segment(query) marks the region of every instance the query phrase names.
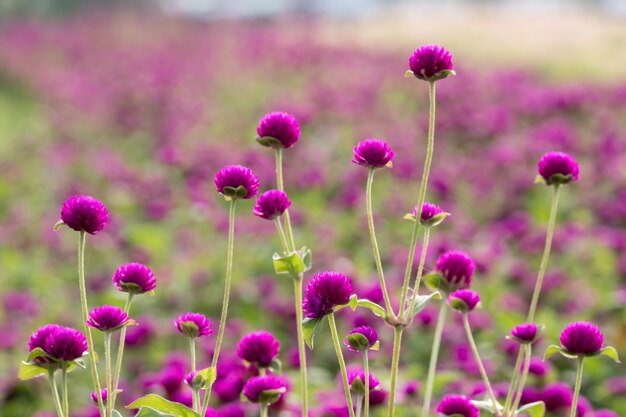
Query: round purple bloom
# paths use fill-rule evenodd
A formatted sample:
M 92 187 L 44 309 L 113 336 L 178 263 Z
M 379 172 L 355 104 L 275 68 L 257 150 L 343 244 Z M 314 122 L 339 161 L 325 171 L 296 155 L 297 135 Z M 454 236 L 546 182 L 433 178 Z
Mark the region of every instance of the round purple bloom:
M 444 47 L 436 45 L 425 45 L 416 49 L 409 59 L 409 67 L 415 77 L 422 80 L 431 81 L 435 81 L 444 78 L 450 73 L 446 72 L 453 70 L 452 55 Z
M 381 389 L 375 389 L 377 390 L 370 391 L 369 396 L 370 406 L 373 408 L 381 405 L 384 404 L 387 398 L 387 392 Z
M 349 370 L 347 375 L 348 379 L 348 382 L 351 387 L 351 389 L 362 394 L 365 386 L 365 375 L 364 371 L 358 370 Z M 375 389 L 381 385 L 379 381 L 370 371 L 369 376 L 369 390 L 371 391 Z M 356 379 L 360 380 L 360 383 L 354 384 Z
M 437 216 L 444 212 L 440 207 L 434 204 L 428 202 L 424 202 L 420 215 L 420 223 L 425 226 L 432 226 L 444 220 L 435 219 L 435 216 Z M 418 217 L 417 216 L 418 210 L 417 204 L 414 208 L 412 213 L 414 218 Z
M 203 315 L 198 313 L 188 312 L 180 315 L 174 324 L 180 333 L 188 337 L 193 338 L 212 335 L 211 321 Z
M 566 384 L 559 382 L 555 382 L 546 386 L 540 396 L 540 400 L 544 402 L 548 412 L 553 412 L 561 409 L 565 409 L 571 407 L 573 399 L 573 393 L 571 388 Z
M 106 404 L 108 396 L 108 392 L 107 389 L 101 389 L 101 396 L 104 404 Z M 92 401 L 96 404 L 98 404 L 98 396 L 96 391 L 92 391 L 94 392 L 91 392 L 91 397 Z
M 561 345 L 570 353 L 577 355 L 591 355 L 600 351 L 603 346 L 603 336 L 599 329 L 595 324 L 588 322 L 575 322 L 569 324 L 562 332 L 560 338 Z
M 90 196 L 79 195 L 71 197 L 63 203 L 61 211 L 61 218 L 62 222 L 75 231 L 85 232 L 93 235 L 103 230 L 108 221 L 108 210 L 102 202 Z
M 124 326 L 130 319 L 127 313 L 118 307 L 107 305 L 94 308 L 89 314 L 89 319 L 86 324 L 103 332 L 108 332 L 117 330 Z
M 262 368 L 270 366 L 273 360 L 277 358 L 280 350 L 280 343 L 270 332 L 264 331 L 257 331 L 244 336 L 239 343 L 237 347 L 237 354 L 239 358 Z
M 450 251 L 452 252 L 447 252 L 440 256 L 436 262 L 435 269 L 446 281 L 448 285 L 448 289 L 452 291 L 459 289 L 463 289 L 467 288 L 471 285 L 473 274 L 475 269 L 475 265 L 473 261 L 466 253 L 459 251 Z
M 353 293 L 353 289 L 349 278 L 340 273 L 332 271 L 321 272 L 315 275 L 308 284 L 305 290 L 303 305 L 304 314 L 308 318 L 320 318 L 328 314 L 332 313 L 336 306 L 348 303 L 350 297 Z
M 272 220 L 281 215 L 291 206 L 291 202 L 288 198 L 285 192 L 278 190 L 270 190 L 260 194 L 254 206 L 254 215 L 268 220 Z
M 395 156 L 395 152 L 391 150 L 390 146 L 385 141 L 377 139 L 366 139 L 366 140 L 359 142 L 354 149 L 354 156 L 352 162 L 356 164 L 370 168 L 379 168 L 390 165 Z
M 441 414 L 447 416 L 451 416 L 456 414 L 461 415 L 464 417 L 479 417 L 480 413 L 480 410 L 472 404 L 469 398 L 459 395 L 446 395 L 439 404 L 436 411 Z
M 468 289 L 462 289 L 454 291 L 450 294 L 447 301 L 450 306 L 455 310 L 465 313 L 472 311 L 477 305 L 480 301 L 480 297 L 478 293 L 472 290 Z
M 230 165 L 221 169 L 215 176 L 215 185 L 217 191 L 227 197 L 234 198 L 239 198 L 250 199 L 256 196 L 258 192 L 259 182 L 258 178 L 251 169 L 240 165 Z
M 45 341 L 44 351 L 56 359 L 67 361 L 73 361 L 83 356 L 88 350 L 87 342 L 83 333 L 75 329 L 64 327 L 50 333 L 49 337 Z
M 419 392 L 421 387 L 421 383 L 419 381 L 415 380 L 408 380 L 404 386 L 403 390 L 405 395 L 409 397 L 415 397 L 418 393 Z
M 257 132 L 259 136 L 259 142 L 264 146 L 289 148 L 295 145 L 300 136 L 300 129 L 299 124 L 295 117 L 287 113 L 281 112 L 273 112 L 266 115 L 261 119 L 257 128 Z M 277 140 L 278 142 L 265 143 L 262 138 L 272 138 Z
M 526 323 L 515 326 L 512 330 L 511 333 L 512 338 L 521 343 L 532 343 L 536 341 L 538 336 L 538 326 L 533 323 Z
M 267 376 L 260 376 L 249 379 L 244 386 L 243 393 L 248 400 L 255 403 L 263 402 L 267 404 L 270 404 L 277 401 L 286 389 L 285 383 L 281 379 L 274 376 L 269 375 Z M 269 390 L 271 393 L 267 394 Z
M 30 336 L 29 341 L 29 351 L 33 352 L 32 351 L 37 348 L 44 349 L 45 347 L 45 343 L 48 338 L 52 333 L 64 328 L 62 326 L 54 324 L 49 324 L 40 328 L 34 333 Z
M 614 411 L 607 409 L 601 409 L 595 411 L 594 417 L 620 417 L 618 413 Z
M 112 279 L 119 291 L 135 294 L 142 294 L 154 290 L 156 287 L 156 280 L 152 271 L 144 265 L 139 263 L 128 263 L 119 267 L 113 276 Z
M 373 347 L 378 341 L 378 335 L 375 329 L 369 326 L 359 326 L 347 333 L 344 343 L 350 350 L 355 351 L 360 351 L 367 350 Z M 352 336 L 354 335 L 362 335 L 360 336 Z
M 558 184 L 565 184 L 574 181 L 578 181 L 579 177 L 579 166 L 575 158 L 567 153 L 559 152 L 549 152 L 542 156 L 538 164 L 538 170 L 539 174 L 545 181 L 547 185 Z
M 550 371 L 550 367 L 549 363 L 544 361 L 540 358 L 531 358 L 529 365 L 528 371 L 530 374 L 535 375 L 539 377 L 543 377 L 547 375 Z

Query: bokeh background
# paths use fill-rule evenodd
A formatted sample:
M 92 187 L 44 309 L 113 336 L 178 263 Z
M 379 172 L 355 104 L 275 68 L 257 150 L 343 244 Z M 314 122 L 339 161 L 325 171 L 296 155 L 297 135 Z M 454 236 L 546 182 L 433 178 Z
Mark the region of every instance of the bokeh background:
M 432 236 L 426 269 L 447 249 L 468 251 L 478 264 L 475 286 L 483 298 L 483 309 L 471 316 L 479 346 L 498 390 L 511 372 L 516 348 L 504 339 L 510 328 L 524 320 L 543 246 L 550 199 L 549 188 L 533 184 L 538 159 L 545 151 L 560 150 L 574 154 L 581 164 L 581 181 L 564 189 L 553 250 L 537 320 L 547 325 L 524 401 L 545 400 L 551 417 L 565 415 L 574 375 L 573 363 L 559 359 L 541 364 L 540 355 L 570 320 L 583 319 L 598 322 L 609 342 L 626 358 L 626 3 L 619 1 L 382 1 L 138 1 L 3 1 L 0 5 L 0 288 L 0 415 L 49 417 L 51 408 L 46 381 L 17 382 L 17 368 L 26 355 L 28 336 L 41 325 L 53 322 L 80 327 L 76 264 L 77 234 L 65 229 L 53 233 L 63 200 L 75 193 L 90 194 L 104 201 L 112 217 L 107 230 L 87 240 L 87 272 L 90 305 L 123 304 L 123 294 L 114 291 L 110 277 L 120 264 L 132 261 L 148 263 L 159 279 L 156 295 L 137 298 L 132 313 L 140 324 L 129 332 L 123 403 L 153 391 L 182 402 L 190 401 L 190 390 L 181 383 L 186 370 L 186 343 L 171 323 L 181 311 L 198 311 L 218 319 L 225 261 L 227 217 L 225 204 L 213 187 L 213 174 L 228 163 L 249 164 L 261 178 L 261 189 L 273 188 L 273 154 L 255 143 L 256 123 L 266 113 L 277 109 L 295 114 L 304 132 L 298 145 L 286 153 L 286 186 L 292 200 L 297 242 L 313 248 L 314 272 L 333 268 L 351 276 L 361 298 L 380 299 L 367 231 L 364 206 L 365 170 L 350 163 L 352 146 L 366 137 L 385 138 L 398 153 L 392 169 L 379 172 L 374 187 L 377 228 L 387 274 L 397 298 L 407 256 L 410 226 L 402 217 L 414 205 L 423 163 L 427 123 L 427 84 L 404 76 L 412 50 L 425 43 L 443 43 L 453 54 L 457 76 L 439 82 L 436 149 L 427 199 L 453 214 Z M 227 345 L 233 348 L 244 333 L 260 329 L 272 330 L 281 340 L 285 370 L 294 390 L 276 414 L 293 414 L 297 399 L 294 313 L 290 281 L 273 275 L 271 256 L 278 246 L 272 224 L 252 216 L 251 202 L 238 205 L 235 277 Z M 480 380 L 457 317 L 449 317 L 436 387 L 438 396 L 452 392 L 480 396 Z M 401 374 L 399 415 L 415 415 L 420 403 L 419 381 L 425 376 L 432 335 L 433 309 L 421 314 L 405 340 Z M 591 359 L 586 368 L 580 417 L 608 408 L 626 416 L 626 374 L 624 366 Z M 329 335 L 322 332 L 309 359 L 316 416 L 341 417 L 342 398 Z M 220 416 L 254 415 L 254 410 L 239 404 L 239 390 L 250 373 L 237 359 L 232 348 L 223 357 L 214 408 Z M 340 322 L 343 332 L 364 321 L 379 327 L 383 349 L 372 357 L 374 372 L 387 390 L 391 331 L 365 313 L 342 312 Z M 72 405 L 76 416 L 92 416 L 98 410 L 90 403 L 88 372 L 71 373 Z M 214 337 L 204 341 L 200 365 L 208 365 Z M 359 356 L 347 353 L 350 364 L 358 366 Z

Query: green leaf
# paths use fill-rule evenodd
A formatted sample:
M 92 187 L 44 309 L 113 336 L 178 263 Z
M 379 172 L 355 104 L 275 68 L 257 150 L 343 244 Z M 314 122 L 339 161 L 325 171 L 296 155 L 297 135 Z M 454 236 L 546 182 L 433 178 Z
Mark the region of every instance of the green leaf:
M 416 219 L 413 213 L 406 213 L 403 217 L 404 220 L 409 220 L 407 221 L 415 222 Z
M 322 322 L 323 318 L 308 318 L 303 320 L 302 324 L 303 336 L 308 347 L 312 350 L 314 349 L 314 336 L 321 332 L 322 328 Z
M 299 252 L 296 251 L 289 255 L 285 256 L 280 256 L 277 252 L 273 256 L 273 261 L 274 267 L 276 274 L 298 274 L 302 273 L 306 270 L 306 266 Z
M 542 176 L 541 175 L 537 175 L 535 178 L 534 183 L 537 184 L 546 184 L 546 182 Z
M 169 401 L 155 394 L 150 394 L 136 400 L 125 407 L 131 409 L 147 407 L 151 408 L 155 411 L 177 417 L 199 417 L 199 414 L 184 405 L 180 403 Z M 151 415 L 159 416 L 162 414 L 146 414 L 142 417 L 153 416 Z
M 65 223 L 64 224 L 63 220 L 59 220 L 55 225 L 54 224 L 53 231 L 56 231 L 60 229 Z
M 615 348 L 611 346 L 608 346 L 599 351 L 599 355 L 605 356 L 610 358 L 617 363 L 621 363 L 619 358 L 618 353 Z
M 26 362 L 32 363 L 33 359 L 40 357 L 51 358 L 49 359 L 54 359 L 43 350 L 44 349 L 38 348 L 34 348 L 29 354 L 26 360 Z
M 302 259 L 302 261 L 305 267 L 305 272 L 310 270 L 312 267 L 312 253 L 310 249 L 305 246 L 300 250 L 300 254 Z
M 544 417 L 546 409 L 545 405 L 543 401 L 536 402 L 530 403 L 520 407 L 515 413 L 515 417 L 522 414 L 526 414 L 532 417 Z
M 414 317 L 426 308 L 426 307 L 432 299 L 440 299 L 442 298 L 441 294 L 437 291 L 427 295 L 417 295 L 415 303 L 412 312 L 407 312 L 407 317 Z
M 212 386 L 216 379 L 216 369 L 213 367 L 209 367 L 199 370 L 196 376 L 201 378 L 202 382 L 199 389 L 206 390 Z
M 550 345 L 546 350 L 544 354 L 543 360 L 545 360 L 549 358 L 556 353 L 562 353 L 562 349 L 560 346 L 554 345 Z
M 370 350 L 377 351 L 380 349 L 380 342 L 378 339 L 374 344 L 370 349 Z
M 386 316 L 386 312 L 384 308 L 378 304 L 374 302 L 367 299 L 360 299 L 356 302 L 358 307 L 363 307 L 368 309 L 374 314 L 379 317 L 385 318 Z
M 471 401 L 473 405 L 474 405 L 481 410 L 487 412 L 491 414 L 494 414 L 493 402 L 489 399 L 485 399 L 487 400 L 473 400 Z M 504 408 L 501 404 L 497 403 L 496 404 L 496 408 L 501 412 Z
M 354 311 L 357 307 L 358 302 L 358 298 L 356 294 L 352 294 L 349 299 L 348 303 L 336 306 L 334 310 L 335 312 L 343 309 L 344 308 L 349 307 Z
M 433 290 L 446 289 L 447 283 L 443 277 L 437 272 L 433 271 L 425 275 L 423 278 L 424 283 L 431 289 Z
M 18 378 L 21 380 L 29 380 L 48 373 L 47 369 L 35 364 L 26 362 L 22 362 L 18 372 Z
M 121 413 L 116 410 L 111 410 L 112 412 L 112 417 L 122 417 Z
M 135 417 L 178 417 L 173 414 L 169 413 L 164 413 L 156 410 L 150 407 L 142 407 Z

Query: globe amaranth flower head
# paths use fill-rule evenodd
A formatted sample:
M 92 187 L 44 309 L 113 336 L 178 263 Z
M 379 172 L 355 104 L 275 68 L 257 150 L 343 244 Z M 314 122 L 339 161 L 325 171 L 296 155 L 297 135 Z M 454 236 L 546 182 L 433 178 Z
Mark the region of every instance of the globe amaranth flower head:
M 420 214 L 420 224 L 426 227 L 436 226 L 442 222 L 450 214 L 445 212 L 438 206 L 434 204 L 428 202 L 424 202 Z M 418 206 L 416 205 L 413 210 L 411 214 L 408 214 L 404 217 L 414 220 L 418 217 Z
M 480 411 L 477 407 L 472 404 L 469 398 L 459 395 L 447 395 L 442 399 L 437 408 L 437 412 L 442 415 L 447 416 L 459 415 L 465 417 L 479 417 Z
M 364 371 L 360 370 L 348 370 L 347 374 L 348 382 L 351 388 L 351 391 L 356 394 L 364 394 L 365 390 L 365 375 Z M 376 389 L 380 386 L 379 380 L 371 373 L 369 373 L 369 390 L 370 392 Z
M 118 307 L 109 305 L 106 305 L 94 308 L 89 314 L 89 318 L 86 325 L 104 332 L 109 332 L 121 329 L 123 327 L 131 322 L 128 314 Z
M 571 323 L 562 331 L 560 338 L 561 345 L 566 349 L 568 353 L 576 355 L 592 355 L 597 353 L 603 348 L 603 335 L 595 324 L 583 321 Z
M 64 328 L 62 326 L 55 324 L 47 324 L 40 328 L 31 335 L 29 339 L 29 351 L 32 352 L 35 348 L 44 349 L 46 341 L 50 334 Z
M 533 343 L 537 340 L 541 332 L 542 328 L 533 323 L 525 323 L 516 326 L 512 329 L 511 334 L 511 338 L 517 341 L 522 344 Z
M 263 219 L 272 220 L 281 215 L 291 206 L 291 202 L 288 198 L 286 193 L 282 191 L 273 189 L 275 190 L 269 190 L 259 195 L 259 196 L 254 206 L 254 215 Z
M 409 60 L 409 64 L 410 72 L 407 72 L 407 75 L 412 75 L 419 79 L 429 81 L 436 81 L 445 78 L 449 75 L 454 73 L 451 53 L 441 46 L 437 45 L 425 45 L 416 49 L 411 56 Z
M 289 148 L 295 145 L 300 136 L 300 127 L 296 118 L 288 113 L 282 112 L 273 112 L 266 115 L 261 119 L 257 128 L 257 132 L 259 136 L 257 140 L 263 146 L 278 148 Z
M 106 404 L 108 396 L 108 392 L 106 388 L 105 389 L 101 389 L 101 397 L 104 404 Z M 91 397 L 92 401 L 96 404 L 98 404 L 98 396 L 96 391 L 92 391 L 91 393 Z
M 180 315 L 174 324 L 180 333 L 190 338 L 195 338 L 204 336 L 208 336 L 212 334 L 211 322 L 203 315 L 198 313 L 189 312 Z
M 459 251 L 449 251 L 440 256 L 436 262 L 435 268 L 435 272 L 439 274 L 445 281 L 446 290 L 451 291 L 468 288 L 471 284 L 473 275 L 475 269 L 475 265 L 473 261 L 466 253 Z
M 308 318 L 320 318 L 333 312 L 336 306 L 346 304 L 353 293 L 353 289 L 349 278 L 339 272 L 329 271 L 321 272 L 315 275 L 308 284 L 305 290 L 303 305 L 304 314 Z
M 132 294 L 142 294 L 154 290 L 156 287 L 156 280 L 152 271 L 145 265 L 138 263 L 127 263 L 129 264 L 122 265 L 117 269 L 112 278 L 114 284 L 118 289 L 120 291 Z
M 352 162 L 358 165 L 374 169 L 384 167 L 386 166 L 391 167 L 392 161 L 395 157 L 395 153 L 385 141 L 377 139 L 366 139 L 366 140 L 359 142 L 354 149 L 354 154 Z
M 259 179 L 250 168 L 239 165 L 230 165 L 221 169 L 215 176 L 215 185 L 217 191 L 226 197 L 233 199 L 241 198 L 248 199 L 254 198 L 257 195 L 259 186 Z
M 378 335 L 375 329 L 369 326 L 359 326 L 347 333 L 344 343 L 351 351 L 362 351 L 377 347 L 378 340 Z
M 286 385 L 280 378 L 270 375 L 265 376 L 261 376 L 250 378 L 244 386 L 243 391 L 244 396 L 251 402 L 256 403 L 271 404 L 279 400 L 282 395 L 286 392 Z
M 43 349 L 46 353 L 57 360 L 68 361 L 72 361 L 80 358 L 88 351 L 87 342 L 82 332 L 72 328 L 64 327 L 50 333 L 50 334 L 46 339 Z
M 264 331 L 258 331 L 246 335 L 242 338 L 237 347 L 237 354 L 239 358 L 261 368 L 269 367 L 276 358 L 277 360 L 280 349 L 280 343 L 270 332 Z
M 480 297 L 478 293 L 472 290 L 468 289 L 462 289 L 452 292 L 448 297 L 447 302 L 450 306 L 453 309 L 460 312 L 465 313 L 473 311 L 480 301 Z
M 539 175 L 547 185 L 559 184 L 566 184 L 570 182 L 578 181 L 579 177 L 579 166 L 575 158 L 567 153 L 559 152 L 549 152 L 542 156 L 538 164 L 538 171 Z
M 63 203 L 61 211 L 61 222 L 76 231 L 88 233 L 94 235 L 104 229 L 108 221 L 108 210 L 102 202 L 90 196 L 81 195 L 71 197 Z M 57 227 L 62 223 L 57 223 Z

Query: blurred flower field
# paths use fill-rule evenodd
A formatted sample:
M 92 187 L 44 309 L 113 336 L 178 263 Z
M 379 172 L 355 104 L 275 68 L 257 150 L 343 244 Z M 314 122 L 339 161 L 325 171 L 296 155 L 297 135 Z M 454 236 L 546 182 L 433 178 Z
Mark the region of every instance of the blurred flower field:
M 218 323 L 229 214 L 212 181 L 216 172 L 226 164 L 245 164 L 260 177 L 260 190 L 274 188 L 274 157 L 255 142 L 257 121 L 274 109 L 294 114 L 301 123 L 302 139 L 285 153 L 285 177 L 297 239 L 313 250 L 313 272 L 333 269 L 350 276 L 359 296 L 383 303 L 369 243 L 364 197 L 367 172 L 350 162 L 355 144 L 366 137 L 385 138 L 397 153 L 391 169 L 378 176 L 373 197 L 378 236 L 391 292 L 400 293 L 412 225 L 402 218 L 413 209 L 421 175 L 428 123 L 428 100 L 426 85 L 404 77 L 411 49 L 404 54 L 320 43 L 315 20 L 204 23 L 152 14 L 107 12 L 54 22 L 18 20 L 0 26 L 0 219 L 1 310 L 0 416 L 51 416 L 46 382 L 18 382 L 17 370 L 27 351 L 29 334 L 49 321 L 77 327 L 82 326 L 75 268 L 76 236 L 53 231 L 62 203 L 73 194 L 89 194 L 105 202 L 111 214 L 107 230 L 90 238 L 86 257 L 90 305 L 124 305 L 110 278 L 121 263 L 140 262 L 149 265 L 158 280 L 155 295 L 136 300 L 133 317 L 140 325 L 129 328 L 121 400 L 124 405 L 151 391 L 190 405 L 192 392 L 183 382 L 187 367 L 187 346 L 173 324 L 180 312 L 202 311 Z M 555 150 L 574 154 L 581 165 L 580 180 L 563 193 L 553 249 L 537 319 L 546 326 L 522 402 L 545 400 L 549 417 L 568 415 L 575 370 L 564 358 L 541 362 L 541 352 L 556 341 L 568 321 L 589 320 L 599 324 L 609 342 L 626 358 L 626 81 L 580 82 L 545 81 L 528 69 L 493 68 L 461 51 L 454 51 L 456 76 L 438 84 L 437 139 L 428 199 L 452 214 L 432 237 L 425 268 L 431 270 L 438 255 L 455 248 L 469 253 L 478 265 L 473 287 L 481 294 L 482 308 L 470 317 L 488 372 L 495 381 L 505 381 L 515 362 L 517 345 L 503 338 L 525 316 L 535 283 L 550 206 L 550 190 L 534 182 L 540 155 Z M 220 417 L 255 415 L 256 410 L 239 401 L 244 382 L 252 375 L 235 354 L 237 342 L 250 331 L 269 330 L 280 339 L 283 367 L 290 386 L 285 399 L 271 408 L 270 414 L 298 415 L 298 364 L 291 282 L 274 274 L 271 257 L 280 245 L 272 224 L 253 216 L 251 202 L 239 202 L 231 311 L 212 406 Z M 416 415 L 429 357 L 436 307 L 428 306 L 406 337 L 400 371 L 398 416 Z M 459 317 L 451 316 L 444 334 L 435 396 L 451 393 L 479 396 L 483 388 Z M 626 416 L 626 373 L 623 366 L 600 360 L 587 363 L 578 416 L 594 417 L 594 410 L 609 409 Z M 314 416 L 345 417 L 344 402 L 329 334 L 323 331 L 308 359 Z M 362 323 L 377 327 L 382 349 L 371 354 L 372 370 L 383 386 L 371 413 L 384 416 L 392 332 L 369 314 L 344 310 L 337 314 L 341 334 Z M 73 407 L 79 417 L 99 415 L 91 401 L 88 371 L 71 373 Z M 208 367 L 215 335 L 202 339 L 197 362 Z M 349 367 L 361 364 L 359 354 L 346 352 Z M 496 383 L 494 389 L 506 392 L 508 386 Z

